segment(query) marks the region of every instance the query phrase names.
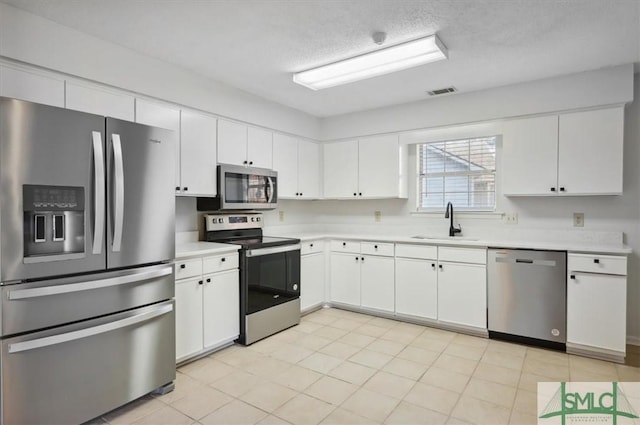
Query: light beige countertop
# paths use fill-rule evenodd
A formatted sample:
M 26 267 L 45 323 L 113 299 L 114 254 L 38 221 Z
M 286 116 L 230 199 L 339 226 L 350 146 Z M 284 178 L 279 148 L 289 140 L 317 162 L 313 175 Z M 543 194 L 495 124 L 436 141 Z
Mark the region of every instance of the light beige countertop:
M 196 256 L 211 255 L 229 253 L 238 251 L 239 247 L 234 245 L 210 242 L 195 241 L 193 242 L 176 243 L 176 259 L 179 259 Z

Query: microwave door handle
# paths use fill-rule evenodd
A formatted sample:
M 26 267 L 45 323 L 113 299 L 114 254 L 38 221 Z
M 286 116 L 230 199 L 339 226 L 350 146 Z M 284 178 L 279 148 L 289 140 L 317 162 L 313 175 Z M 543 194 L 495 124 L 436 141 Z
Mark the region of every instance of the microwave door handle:
M 101 254 L 102 250 L 105 225 L 105 171 L 102 138 L 101 132 L 92 131 L 94 169 L 94 230 L 92 254 Z
M 272 203 L 273 199 L 274 191 L 273 181 L 271 177 L 266 177 L 269 187 L 269 194 L 268 198 L 267 203 Z
M 114 158 L 115 178 L 114 207 L 115 211 L 114 218 L 114 230 L 112 248 L 112 252 L 119 252 L 121 249 L 122 236 L 123 230 L 124 208 L 124 180 L 123 157 L 120 135 L 116 134 L 112 134 L 112 142 Z

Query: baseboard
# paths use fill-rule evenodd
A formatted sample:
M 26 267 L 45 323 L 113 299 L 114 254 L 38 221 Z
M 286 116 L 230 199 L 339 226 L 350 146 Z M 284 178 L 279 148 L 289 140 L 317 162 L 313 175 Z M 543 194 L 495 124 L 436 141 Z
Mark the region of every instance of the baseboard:
M 636 346 L 640 346 L 640 337 L 636 336 L 632 336 L 628 335 L 627 338 L 627 344 Z

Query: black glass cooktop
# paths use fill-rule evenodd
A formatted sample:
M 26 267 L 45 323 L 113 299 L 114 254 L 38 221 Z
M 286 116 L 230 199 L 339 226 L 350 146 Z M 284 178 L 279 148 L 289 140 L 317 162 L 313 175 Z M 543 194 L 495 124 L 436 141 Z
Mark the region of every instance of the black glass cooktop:
M 233 244 L 240 245 L 244 249 L 250 249 L 272 247 L 286 245 L 290 245 L 300 243 L 300 239 L 290 238 L 275 237 L 265 236 L 261 236 L 257 237 L 253 237 L 237 239 L 225 241 L 220 241 L 220 242 Z

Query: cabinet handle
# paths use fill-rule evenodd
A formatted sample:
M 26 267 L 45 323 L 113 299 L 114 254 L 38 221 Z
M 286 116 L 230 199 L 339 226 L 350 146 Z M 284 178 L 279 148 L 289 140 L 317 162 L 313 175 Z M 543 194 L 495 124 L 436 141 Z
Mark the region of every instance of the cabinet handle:
M 186 265 L 185 264 L 181 264 L 180 267 L 180 269 L 185 269 L 186 267 Z
M 434 270 L 436 265 L 435 264 L 435 263 L 432 263 L 431 265 Z
M 361 257 L 361 262 L 364 262 L 365 258 L 363 257 Z
M 357 193 L 353 193 L 354 196 L 357 196 Z
M 253 165 L 253 161 L 249 161 L 249 165 Z
M 346 242 L 343 242 L 342 245 L 344 247 L 346 247 Z
M 555 187 L 551 187 L 550 190 L 551 192 L 555 192 L 556 190 L 556 188 Z
M 299 193 L 297 192 L 296 191 L 295 196 L 299 196 Z
M 596 258 L 595 260 L 594 258 L 594 263 L 597 264 L 601 263 L 600 262 L 600 260 Z
M 359 259 L 359 257 L 355 257 L 355 260 L 358 261 Z
M 245 165 L 249 162 L 245 160 L 244 162 L 243 160 L 243 164 L 245 164 Z
M 200 285 L 204 284 L 203 283 L 203 280 L 199 280 L 198 283 Z
M 314 244 L 312 243 L 311 242 L 310 247 L 313 248 Z
M 176 186 L 175 190 L 178 191 L 180 191 L 180 187 L 178 186 Z
M 300 192 L 300 196 L 303 196 L 303 194 L 304 193 Z
M 374 245 L 374 249 L 378 249 L 378 245 Z
M 359 196 L 362 196 L 362 193 L 360 191 Z
M 210 283 L 211 281 L 210 277 L 209 279 L 208 277 L 206 280 L 207 283 Z
M 575 280 L 576 278 L 576 276 L 574 275 L 570 275 L 570 279 Z
M 564 187 L 560 187 L 559 189 L 561 192 L 565 192 L 565 188 Z
M 225 256 L 224 258 L 223 256 L 221 259 L 221 262 L 225 262 L 226 260 Z
M 438 268 L 441 270 L 443 270 L 443 265 L 440 264 L 439 266 L 438 264 Z
M 183 187 L 184 192 L 185 191 L 188 191 L 188 187 Z

